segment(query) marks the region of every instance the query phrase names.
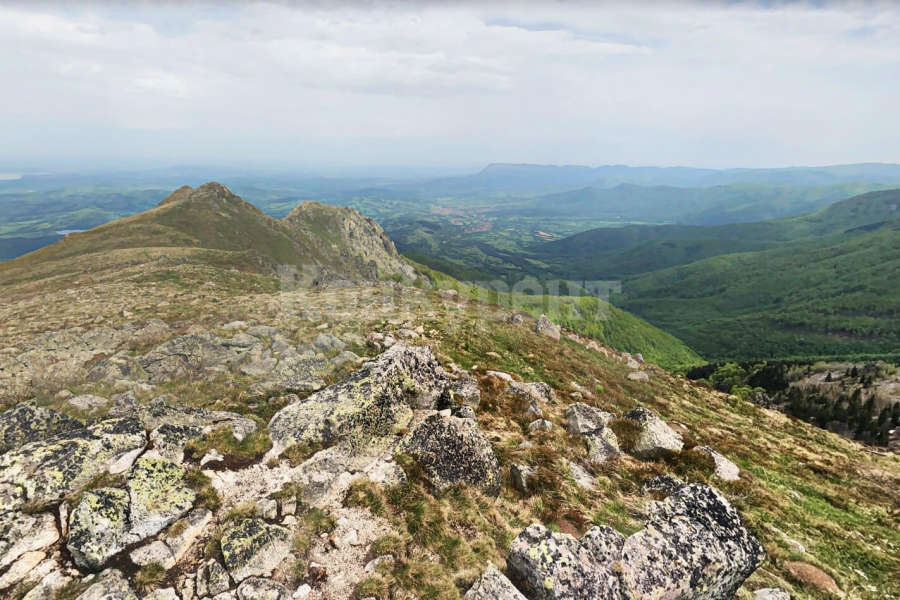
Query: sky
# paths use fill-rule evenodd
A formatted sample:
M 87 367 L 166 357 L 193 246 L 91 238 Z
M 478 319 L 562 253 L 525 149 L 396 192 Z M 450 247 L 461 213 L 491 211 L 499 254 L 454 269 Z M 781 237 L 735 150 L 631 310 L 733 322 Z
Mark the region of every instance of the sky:
M 900 3 L 608 2 L 360 2 L 252 2 L 2 3 L 0 13 L 0 162 L 32 166 L 64 160 L 95 164 L 230 164 L 357 168 L 386 167 L 471 169 L 495 162 L 602 165 L 615 164 L 728 168 L 900 161 Z

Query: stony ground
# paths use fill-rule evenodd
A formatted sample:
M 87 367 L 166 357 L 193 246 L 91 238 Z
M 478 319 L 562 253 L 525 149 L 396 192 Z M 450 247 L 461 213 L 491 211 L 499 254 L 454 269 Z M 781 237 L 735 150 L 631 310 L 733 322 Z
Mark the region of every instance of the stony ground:
M 279 281 L 186 260 L 174 249 L 128 255 L 109 265 L 82 264 L 73 276 L 54 269 L 6 280 L 0 314 L 0 418 L 0 596 L 18 598 L 96 598 L 105 589 L 115 597 L 197 598 L 440 598 L 464 595 L 477 598 L 516 598 L 505 574 L 529 597 L 571 597 L 616 588 L 640 598 L 662 589 L 695 597 L 765 598 L 764 589 L 781 588 L 795 598 L 900 598 L 900 461 L 681 378 L 612 349 L 552 328 L 502 310 L 393 284 L 281 291 Z M 698 554 L 714 558 L 705 592 L 683 588 Z M 648 547 L 669 549 L 687 568 L 647 571 Z M 575 555 L 595 574 L 616 563 L 605 583 L 590 575 L 552 570 Z M 677 514 L 689 515 L 685 531 L 670 528 Z M 532 550 L 554 558 L 546 564 L 527 560 Z M 555 581 L 552 594 L 534 582 Z M 664 537 L 647 545 L 651 529 Z

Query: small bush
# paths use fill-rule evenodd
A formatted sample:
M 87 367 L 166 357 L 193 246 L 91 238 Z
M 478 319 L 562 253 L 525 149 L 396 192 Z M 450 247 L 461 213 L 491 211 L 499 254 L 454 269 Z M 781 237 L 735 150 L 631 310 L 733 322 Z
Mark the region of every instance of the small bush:
M 197 506 L 207 508 L 212 511 L 218 510 L 221 506 L 221 499 L 217 491 L 212 485 L 211 479 L 199 469 L 194 468 L 187 470 L 184 480 L 195 492 L 197 497 L 195 504 Z
M 310 444 L 305 444 L 301 443 L 291 445 L 283 451 L 281 455 L 287 458 L 292 467 L 298 466 L 318 452 L 326 448 L 324 445 L 318 443 Z
M 668 471 L 688 481 L 695 482 L 707 482 L 715 469 L 715 462 L 711 455 L 704 451 L 687 450 L 679 452 L 665 451 L 659 461 L 667 466 Z
M 224 523 L 235 522 L 250 518 L 256 515 L 258 510 L 257 502 L 245 502 L 234 507 L 227 511 L 223 518 Z
M 211 450 L 216 450 L 226 457 L 226 462 L 235 467 L 245 466 L 253 463 L 260 459 L 272 446 L 267 430 L 262 422 L 258 422 L 256 431 L 240 440 L 235 437 L 230 427 L 218 427 L 199 439 L 188 442 L 185 446 L 185 457 L 189 460 L 200 460 Z
M 378 575 L 365 578 L 357 587 L 357 597 L 362 598 L 375 598 L 378 600 L 387 600 L 390 596 L 390 586 L 384 578 Z
M 361 480 L 352 484 L 344 503 L 347 507 L 357 507 L 366 508 L 375 515 L 383 517 L 386 516 L 385 500 L 378 486 L 368 480 Z
M 135 587 L 139 592 L 146 593 L 155 590 L 165 577 L 166 570 L 161 564 L 154 562 L 144 566 L 135 574 L 134 581 Z

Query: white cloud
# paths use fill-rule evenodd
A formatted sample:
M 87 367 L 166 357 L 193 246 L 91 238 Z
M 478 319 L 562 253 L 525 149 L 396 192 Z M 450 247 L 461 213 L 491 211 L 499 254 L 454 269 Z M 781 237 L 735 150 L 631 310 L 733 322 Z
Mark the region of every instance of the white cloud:
M 174 160 L 272 160 L 318 164 L 474 165 L 497 161 L 735 166 L 814 164 L 871 160 L 900 161 L 900 122 L 892 117 L 900 98 L 900 11 L 892 4 L 759 7 L 751 4 L 721 5 L 546 4 L 520 5 L 340 5 L 335 10 L 307 4 L 142 5 L 118 10 L 109 5 L 0 6 L 0 124 L 7 156 L 74 155 L 156 157 Z

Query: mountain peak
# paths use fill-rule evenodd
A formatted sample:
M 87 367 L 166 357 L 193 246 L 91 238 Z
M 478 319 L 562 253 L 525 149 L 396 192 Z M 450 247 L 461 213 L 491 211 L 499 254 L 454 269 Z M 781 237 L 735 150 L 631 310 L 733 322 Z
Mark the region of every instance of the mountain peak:
M 161 201 L 158 206 L 162 206 L 200 197 L 221 199 L 226 200 L 239 198 L 232 191 L 222 184 L 214 181 L 210 181 L 196 188 L 186 185 L 178 189 Z

